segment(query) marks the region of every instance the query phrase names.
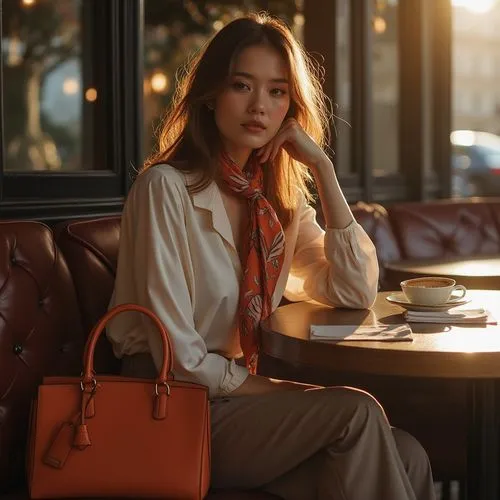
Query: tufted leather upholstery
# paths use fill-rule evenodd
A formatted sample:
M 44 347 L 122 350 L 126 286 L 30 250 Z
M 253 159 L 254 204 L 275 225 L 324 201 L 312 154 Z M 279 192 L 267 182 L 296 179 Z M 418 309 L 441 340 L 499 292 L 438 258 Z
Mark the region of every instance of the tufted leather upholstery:
M 43 375 L 51 373 L 78 373 L 79 357 L 83 341 L 81 324 L 72 280 L 65 262 L 54 242 L 50 229 L 39 222 L 0 222 L 0 365 L 1 369 L 0 384 L 0 486 L 4 488 L 18 481 L 20 466 L 24 461 L 25 437 L 30 401 L 37 384 Z
M 56 228 L 56 241 L 65 257 L 75 283 L 84 332 L 87 336 L 91 329 L 106 312 L 113 289 L 117 263 L 118 245 L 120 233 L 120 217 L 105 217 L 97 219 L 80 220 L 63 223 Z M 119 373 L 120 363 L 113 355 L 111 346 L 104 335 L 99 339 L 95 360 L 95 365 L 97 373 Z
M 500 233 L 500 200 L 499 201 L 498 198 L 496 202 L 492 202 L 489 204 L 495 224 L 495 225 L 499 235 Z
M 113 284 L 120 225 L 120 217 L 109 217 L 91 220 L 66 222 L 57 228 L 57 245 L 50 229 L 41 223 L 30 221 L 0 221 L 0 492 L 9 490 L 21 480 L 29 402 L 42 375 L 59 373 L 76 374 L 80 369 L 80 359 L 84 338 L 107 307 Z M 360 203 L 353 207 L 354 215 L 375 243 L 380 263 L 401 259 L 498 253 L 500 249 L 500 199 L 475 199 L 464 201 L 441 201 L 425 203 L 407 203 L 391 206 L 387 212 L 381 205 Z M 103 336 L 103 343 L 98 347 L 96 363 L 98 371 L 116 372 L 120 368 Z M 246 498 L 266 498 L 265 494 L 218 493 L 214 498 Z M 4 498 L 15 500 L 26 499 L 26 494 L 21 492 Z
M 384 264 L 388 262 L 400 260 L 401 254 L 394 234 L 389 221 L 387 210 L 380 205 L 375 203 L 369 204 L 363 202 L 359 202 L 354 206 L 351 209 L 357 221 L 363 228 L 373 242 L 377 250 L 380 272 L 379 280 L 381 289 L 387 289 L 385 281 Z
M 463 201 L 438 201 L 423 203 L 415 203 L 399 204 L 389 208 L 389 216 L 400 245 L 402 256 L 409 259 L 436 258 L 455 256 L 463 256 L 496 254 L 500 253 L 500 236 L 499 229 L 500 203 L 489 202 L 479 199 L 474 199 Z
M 0 498 L 7 500 L 28 500 L 28 494 L 22 484 L 26 434 L 30 400 L 43 374 L 78 374 L 81 369 L 81 357 L 84 339 L 107 308 L 114 283 L 120 227 L 120 217 L 108 217 L 99 219 L 67 222 L 56 227 L 56 239 L 48 227 L 36 222 L 24 222 L 0 223 L 0 365 L 1 369 L 0 386 Z M 119 364 L 112 354 L 109 343 L 103 335 L 96 351 L 95 366 L 98 373 L 119 371 Z M 278 497 L 260 492 L 222 491 L 209 493 L 208 500 L 272 500 Z

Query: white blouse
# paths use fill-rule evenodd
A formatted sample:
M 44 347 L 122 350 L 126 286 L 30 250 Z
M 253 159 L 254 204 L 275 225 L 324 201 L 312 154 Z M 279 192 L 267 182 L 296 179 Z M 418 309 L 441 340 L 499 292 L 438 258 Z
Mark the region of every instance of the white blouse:
M 241 352 L 236 326 L 239 286 L 242 270 L 228 218 L 218 186 L 213 182 L 203 191 L 192 195 L 187 191 L 185 174 L 168 165 L 160 165 L 149 169 L 138 177 L 128 195 L 122 217 L 116 281 L 110 307 L 123 303 L 137 303 L 154 311 L 166 326 L 174 345 L 174 373 L 177 379 L 196 382 L 208 386 L 210 397 L 227 395 L 241 385 L 248 375 L 247 369 L 233 361 Z M 378 266 L 374 244 L 355 220 L 345 229 L 327 229 L 326 234 L 315 221 L 315 210 L 303 201 L 285 232 L 285 260 L 273 297 L 273 310 L 278 306 L 283 295 L 293 301 L 313 299 L 328 305 L 352 308 L 369 308 L 373 303 L 377 294 Z M 136 313 L 123 313 L 110 322 L 107 333 L 117 357 L 150 351 L 157 367 L 161 365 L 161 340 L 149 320 Z

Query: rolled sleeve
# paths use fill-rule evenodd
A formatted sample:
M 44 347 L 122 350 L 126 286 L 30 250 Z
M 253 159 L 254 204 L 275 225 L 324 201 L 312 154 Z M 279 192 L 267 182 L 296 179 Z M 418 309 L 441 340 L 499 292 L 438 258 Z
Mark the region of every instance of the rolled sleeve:
M 218 391 L 217 396 L 224 396 L 228 395 L 235 390 L 245 381 L 249 374 L 248 368 L 239 365 L 233 360 L 228 362 L 226 373 L 220 385 L 220 391 Z
M 344 307 L 359 308 L 368 308 L 372 306 L 376 298 L 378 286 L 379 270 L 375 247 L 367 234 L 359 223 L 353 221 L 345 229 L 327 229 L 325 235 L 325 254 L 330 266 L 330 286 L 333 290 L 331 295 Z M 343 284 L 343 286 L 335 286 L 336 283 Z
M 313 299 L 324 304 L 349 308 L 368 308 L 373 305 L 377 292 L 379 271 L 375 247 L 362 227 L 354 219 L 346 228 L 340 229 L 327 228 L 326 233 L 316 222 L 314 209 L 308 205 L 303 207 L 300 219 L 296 246 L 287 287 L 287 296 L 292 300 L 302 300 Z

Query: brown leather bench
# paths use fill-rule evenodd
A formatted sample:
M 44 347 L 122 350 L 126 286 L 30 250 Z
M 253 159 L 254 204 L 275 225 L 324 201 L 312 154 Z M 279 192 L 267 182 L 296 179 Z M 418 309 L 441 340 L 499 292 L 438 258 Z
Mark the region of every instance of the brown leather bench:
M 422 202 L 394 203 L 385 208 L 378 204 L 359 203 L 353 209 L 354 214 L 376 245 L 380 268 L 380 290 L 392 290 L 399 289 L 399 280 L 395 274 L 391 277 L 386 271 L 385 266 L 390 263 L 395 263 L 413 260 L 433 262 L 437 259 L 464 260 L 475 257 L 498 257 L 500 253 L 500 198 L 472 198 L 452 200 L 437 200 Z
M 56 239 L 48 226 L 32 221 L 0 221 L 0 496 L 8 494 L 13 498 L 23 498 L 25 440 L 30 401 L 42 376 L 50 374 L 79 374 L 83 342 L 90 328 L 106 309 L 113 284 L 120 224 L 120 217 L 107 217 L 89 221 L 71 221 L 56 228 Z M 444 255 L 483 255 L 500 252 L 500 199 L 473 199 L 469 200 L 395 204 L 387 210 L 379 205 L 361 203 L 353 208 L 354 213 L 376 245 L 382 272 L 384 263 L 400 259 L 434 257 Z M 463 474 L 463 469 L 456 461 L 464 444 L 459 435 L 441 446 L 441 456 L 430 456 L 436 471 L 451 479 Z M 97 351 L 96 366 L 98 371 L 116 373 L 120 364 L 112 355 L 109 345 L 103 340 Z M 396 415 L 403 406 L 382 388 L 380 393 L 390 415 L 394 413 L 404 427 L 404 415 Z M 455 410 L 459 411 L 463 394 L 460 390 L 447 402 L 451 418 Z M 383 271 L 381 277 L 381 289 L 393 288 L 398 285 L 385 282 Z M 415 421 L 415 430 L 410 428 L 418 437 L 421 432 L 425 439 L 426 429 L 419 428 Z M 243 493 L 224 492 L 234 498 Z M 246 492 L 256 498 L 266 498 L 260 494 Z M 418 404 L 425 409 L 424 397 Z
M 61 374 L 78 375 L 81 369 L 82 349 L 86 335 L 95 322 L 106 310 L 113 284 L 119 231 L 119 218 L 104 218 L 90 222 L 74 222 L 57 229 L 60 247 L 55 241 L 51 229 L 41 223 L 30 221 L 0 222 L 0 499 L 5 500 L 23 500 L 28 498 L 24 478 L 24 467 L 27 427 L 30 404 L 38 383 L 44 375 Z M 105 338 L 97 350 L 96 367 L 98 372 L 117 373 L 119 364 L 112 354 Z M 209 493 L 209 499 L 262 500 L 277 497 L 259 492 L 222 491 Z

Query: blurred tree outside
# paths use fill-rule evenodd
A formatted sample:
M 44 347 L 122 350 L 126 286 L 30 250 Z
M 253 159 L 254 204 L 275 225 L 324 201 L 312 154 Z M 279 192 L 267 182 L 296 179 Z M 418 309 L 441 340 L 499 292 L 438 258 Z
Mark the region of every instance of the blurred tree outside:
M 6 158 L 5 170 L 33 170 L 40 171 L 59 170 L 62 164 L 61 157 L 79 161 L 80 138 L 75 136 L 75 132 L 60 124 L 56 123 L 48 113 L 44 113 L 42 106 L 44 84 L 49 76 L 64 64 L 74 63 L 81 51 L 79 14 L 82 0 L 2 0 L 2 44 L 3 50 L 2 57 L 4 80 L 4 102 Z M 79 83 L 74 79 L 63 82 L 67 88 L 60 89 L 73 94 L 77 92 Z

